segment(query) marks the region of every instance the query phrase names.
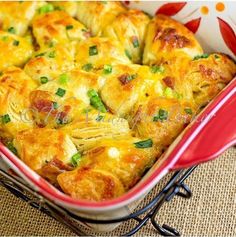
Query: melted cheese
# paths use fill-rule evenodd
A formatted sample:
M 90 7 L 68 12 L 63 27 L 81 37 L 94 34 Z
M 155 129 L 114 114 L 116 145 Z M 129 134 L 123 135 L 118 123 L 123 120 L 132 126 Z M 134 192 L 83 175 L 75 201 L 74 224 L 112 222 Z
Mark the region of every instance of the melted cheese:
M 25 38 L 9 33 L 1 31 L 0 32 L 0 70 L 1 70 L 10 66 L 23 66 L 26 61 L 32 56 L 33 52 L 33 48 L 32 43 Z
M 33 33 L 37 41 L 41 48 L 48 47 L 53 43 L 67 43 L 76 40 L 84 40 L 88 38 L 87 30 L 85 26 L 81 23 L 70 16 L 70 15 L 63 11 L 55 11 L 44 14 L 40 14 L 33 20 L 32 25 L 33 29 Z
M 185 27 L 183 25 L 167 16 L 162 15 L 158 15 L 153 18 L 148 26 L 145 42 L 145 46 L 143 58 L 143 64 L 159 64 L 165 62 L 181 63 L 182 57 L 187 57 L 191 59 L 195 56 L 204 53 L 200 45 L 195 38 L 192 32 L 191 32 Z
M 9 116 L 10 120 L 9 122 L 0 121 L 0 127 L 1 133 L 5 133 L 9 136 L 14 137 L 17 132 L 27 129 L 32 128 L 33 124 L 30 107 L 29 96 L 30 92 L 36 88 L 37 84 L 30 78 L 19 68 L 11 67 L 4 71 L 3 72 L 0 78 L 0 115 L 2 121 L 2 116 Z
M 91 29 L 93 35 L 100 35 L 104 28 L 112 22 L 115 17 L 126 10 L 122 5 L 120 2 L 106 1 L 95 1 L 91 2 L 81 1 L 79 2 L 78 3 L 77 18 L 83 23 L 90 29 Z

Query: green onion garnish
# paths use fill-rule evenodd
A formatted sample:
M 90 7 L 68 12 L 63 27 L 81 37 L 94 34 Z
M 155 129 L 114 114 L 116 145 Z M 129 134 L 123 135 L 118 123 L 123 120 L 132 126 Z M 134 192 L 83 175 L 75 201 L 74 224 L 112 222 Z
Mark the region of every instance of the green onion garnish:
M 6 147 L 7 145 L 7 147 L 13 154 L 17 155 L 18 154 L 17 150 L 14 146 L 12 142 L 7 142 Z
M 10 118 L 9 114 L 6 114 L 2 116 L 1 115 L 1 119 L 3 124 L 7 124 L 7 123 L 11 122 L 11 118 Z
M 66 9 L 62 6 L 54 6 L 54 10 L 62 11 Z
M 103 70 L 104 74 L 108 74 L 112 73 L 112 66 L 110 65 L 104 65 L 104 69 Z
M 50 48 L 54 47 L 55 43 L 53 40 L 49 42 L 48 47 Z
M 185 108 L 184 111 L 188 114 L 192 115 L 193 113 L 191 109 L 192 108 Z
M 39 10 L 38 10 L 40 14 L 44 14 L 49 12 L 54 11 L 54 6 L 52 4 L 48 4 L 46 5 L 45 5 L 39 8 Z
M 14 40 L 13 43 L 14 46 L 18 46 L 20 42 L 16 40 Z
M 96 118 L 96 122 L 97 120 L 98 122 L 102 120 L 104 117 L 105 116 L 100 115 Z
M 164 91 L 164 95 L 168 98 L 172 98 L 174 93 L 173 94 L 173 90 L 169 87 L 166 87 Z
M 4 36 L 0 39 L 5 42 L 7 41 L 9 37 L 8 36 Z
M 91 63 L 87 63 L 89 64 L 86 64 L 82 66 L 82 70 L 89 72 L 90 71 L 93 69 L 93 65 Z
M 163 66 L 153 65 L 150 67 L 151 72 L 155 74 L 156 73 L 163 73 L 165 70 Z
M 77 153 L 76 154 L 72 156 L 71 160 L 71 164 L 75 167 L 77 167 L 79 163 L 79 162 L 81 159 L 81 155 L 79 152 Z
M 55 53 L 55 51 L 51 51 L 48 55 L 49 58 L 55 58 L 56 51 Z
M 216 54 L 214 55 L 215 59 L 219 59 L 220 57 L 220 56 Z
M 195 56 L 193 59 L 194 60 L 196 60 L 204 58 L 208 58 L 209 56 L 209 54 L 205 54 L 207 53 L 204 54 Z
M 101 112 L 105 112 L 103 113 L 107 112 L 107 111 L 102 101 L 97 92 L 93 89 L 89 90 L 87 94 L 88 94 L 88 96 L 90 99 L 90 105 L 97 109 Z
M 61 88 L 58 88 L 57 92 L 55 94 L 59 96 L 59 97 L 63 97 L 65 94 L 66 92 L 67 91 Z
M 59 106 L 57 102 L 53 102 L 53 107 L 55 110 L 59 108 Z
M 63 125 L 68 124 L 68 120 L 64 118 L 57 118 L 56 122 L 57 122 L 58 125 Z
M 148 148 L 153 146 L 153 142 L 152 139 L 149 139 L 141 141 L 134 143 L 134 144 L 136 148 L 143 148 L 141 149 L 145 148 Z
M 47 77 L 46 76 L 42 76 L 41 78 L 40 76 L 40 80 L 41 84 L 45 84 L 49 81 Z
M 67 84 L 69 80 L 69 76 L 66 74 L 64 73 L 60 75 L 59 78 L 59 83 L 62 84 Z
M 168 119 L 168 111 L 161 109 L 159 109 L 158 114 L 153 117 L 153 121 L 155 122 L 159 121 L 163 122 L 163 121 Z
M 98 50 L 96 45 L 89 47 L 89 56 L 93 56 L 98 54 Z
M 41 57 L 45 55 L 45 52 L 37 54 L 36 53 L 35 57 Z
M 131 38 L 132 42 L 134 48 L 138 48 L 140 45 L 139 46 L 139 41 L 137 36 L 134 36 Z
M 70 30 L 73 29 L 73 25 L 67 25 L 66 28 L 66 30 Z
M 16 32 L 15 28 L 14 27 L 10 27 L 10 29 L 9 27 L 7 31 L 10 33 L 15 34 Z
M 131 61 L 132 59 L 132 57 L 128 50 L 125 50 L 125 54 Z

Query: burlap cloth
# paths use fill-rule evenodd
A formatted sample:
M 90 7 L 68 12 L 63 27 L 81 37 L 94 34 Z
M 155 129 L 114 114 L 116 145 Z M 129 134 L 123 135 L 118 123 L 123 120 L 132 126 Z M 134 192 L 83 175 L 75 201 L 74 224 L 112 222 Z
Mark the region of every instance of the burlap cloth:
M 176 197 L 161 209 L 158 219 L 161 224 L 165 223 L 177 228 L 183 235 L 194 236 L 217 236 L 221 235 L 228 236 L 236 235 L 236 181 L 236 148 L 231 148 L 222 156 L 215 161 L 199 166 L 186 182 L 193 191 L 193 197 L 188 200 Z M 63 236 L 74 235 L 71 231 L 61 224 L 51 218 L 32 208 L 25 203 L 19 200 L 7 191 L 0 187 L 0 235 L 32 235 Z M 112 234 L 118 236 L 127 231 L 135 224 L 132 222 L 126 222 L 116 229 Z M 150 223 L 140 231 L 138 235 L 157 235 Z M 158 188 L 157 186 L 145 201 L 149 201 Z

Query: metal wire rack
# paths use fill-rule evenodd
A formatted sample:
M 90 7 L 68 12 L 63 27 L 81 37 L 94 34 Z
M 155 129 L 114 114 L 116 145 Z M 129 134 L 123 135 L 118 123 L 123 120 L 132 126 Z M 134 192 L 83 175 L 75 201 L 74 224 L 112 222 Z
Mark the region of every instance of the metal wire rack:
M 31 206 L 37 209 L 65 225 L 78 235 L 87 236 L 89 235 L 82 230 L 78 222 L 84 222 L 94 224 L 112 224 L 131 220 L 135 220 L 136 224 L 129 232 L 123 234 L 122 236 L 131 236 L 138 232 L 143 227 L 150 221 L 152 225 L 159 234 L 165 236 L 180 236 L 180 232 L 174 228 L 168 225 L 158 223 L 157 217 L 160 210 L 164 203 L 171 201 L 176 196 L 188 199 L 193 195 L 189 187 L 184 183 L 197 166 L 195 166 L 185 170 L 181 170 L 174 173 L 161 191 L 157 193 L 153 199 L 146 205 L 140 209 L 124 217 L 110 220 L 96 220 L 78 216 L 59 206 L 46 199 L 19 179 L 17 179 L 0 168 L 0 185 L 4 187 L 17 197 L 28 203 Z

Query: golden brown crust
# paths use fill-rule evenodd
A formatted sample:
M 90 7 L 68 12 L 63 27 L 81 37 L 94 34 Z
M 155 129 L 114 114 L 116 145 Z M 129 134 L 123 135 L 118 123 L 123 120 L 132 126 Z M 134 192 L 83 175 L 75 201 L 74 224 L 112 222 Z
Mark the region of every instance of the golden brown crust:
M 59 9 L 59 10 L 67 12 L 70 16 L 75 17 L 77 12 L 77 2 L 63 1 L 50 1 L 51 4 L 53 4 L 54 8 Z
M 110 172 L 102 170 L 96 169 L 85 168 L 83 169 L 77 169 L 73 171 L 60 174 L 57 178 L 59 184 L 63 191 L 68 194 L 74 198 L 79 199 L 91 201 L 97 201 L 95 202 L 109 200 L 121 196 L 124 192 L 124 188 L 121 182 Z
M 0 77 L 0 115 L 2 121 L 2 116 L 6 116 L 10 118 L 10 121 L 6 120 L 9 122 L 0 121 L 0 128 L 1 132 L 5 133 L 13 137 L 15 136 L 17 132 L 27 129 L 32 128 L 33 124 L 30 107 L 29 96 L 30 92 L 36 88 L 37 84 L 30 78 L 19 68 L 14 67 L 10 67 L 2 72 L 2 74 Z
M 180 23 L 174 20 L 169 17 L 164 15 L 159 14 L 152 19 L 148 27 L 143 58 L 143 64 L 153 64 L 157 63 L 159 64 L 167 61 L 171 61 L 175 62 L 176 59 L 181 60 L 182 57 L 187 57 L 191 59 L 195 56 L 203 53 L 202 49 L 200 45 L 195 38 L 192 32 L 191 32 L 184 26 Z
M 137 104 L 133 111 L 133 115 L 132 119 L 130 123 L 135 132 L 136 136 L 144 137 L 148 137 L 152 139 L 157 149 L 161 151 L 167 148 L 190 121 L 195 112 L 194 108 L 188 103 L 184 102 L 180 102 L 176 99 L 171 99 L 160 97 L 153 97 L 155 98 L 150 98 L 144 103 Z
M 13 27 L 16 34 L 21 36 L 25 34 L 27 30 L 31 23 L 31 21 L 36 13 L 38 8 L 44 5 L 46 3 L 42 1 L 10 1 L 12 2 L 6 1 L 1 1 L 0 4 L 0 29 L 6 31 Z
M 124 47 L 121 45 L 119 41 L 112 39 L 108 38 L 95 37 L 91 38 L 90 38 L 84 42 L 79 42 L 76 48 L 76 52 L 75 61 L 77 66 L 81 68 L 87 64 L 91 64 L 94 70 L 103 69 L 104 65 L 126 64 L 130 64 L 131 62 L 127 56 L 126 56 Z
M 14 141 L 14 146 L 15 146 L 20 157 L 29 167 L 54 183 L 57 175 L 65 170 L 69 170 L 72 168 L 71 163 L 71 157 L 78 152 L 76 148 L 70 139 L 71 138 L 62 131 L 58 130 L 37 128 L 38 129 L 31 129 L 18 133 Z
M 33 48 L 32 43 L 25 38 L 23 38 L 14 34 L 9 33 L 2 31 L 0 31 L 0 70 L 2 70 L 10 66 L 23 66 L 30 57 L 32 56 L 33 52 Z
M 65 192 L 77 198 L 87 199 L 93 201 L 100 201 L 114 198 L 128 190 L 139 181 L 144 171 L 154 163 L 155 157 L 158 153 L 151 148 L 141 149 L 136 148 L 134 143 L 139 141 L 139 139 L 128 137 L 122 137 L 124 138 L 113 140 L 115 139 L 105 139 L 97 143 L 96 147 L 87 151 L 82 157 L 78 168 L 71 172 L 66 172 L 58 176 L 58 180 L 59 184 Z M 95 174 L 97 178 L 95 179 Z
M 197 106 L 201 107 L 205 105 L 213 98 L 235 77 L 236 73 L 236 67 L 235 63 L 224 54 L 219 54 L 215 53 L 210 55 L 206 58 L 202 58 L 191 61 L 186 74 L 184 80 L 190 82 L 191 87 L 190 88 L 193 94 L 194 100 Z
M 75 67 L 74 60 L 75 49 L 75 45 L 73 44 L 58 44 L 53 47 L 41 50 L 35 52 L 34 56 L 27 62 L 24 68 L 24 71 L 33 79 L 39 83 L 40 83 L 40 78 L 43 77 L 47 77 L 49 81 L 50 81 L 54 79 L 64 72 L 65 72 L 69 71 Z
M 33 33 L 37 41 L 41 48 L 48 47 L 55 41 L 55 44 L 60 43 L 66 43 L 70 42 L 74 40 L 84 40 L 88 38 L 87 30 L 85 26 L 81 23 L 70 16 L 70 15 L 63 11 L 55 11 L 44 14 L 36 16 L 32 23 Z
M 128 54 L 131 56 L 133 63 L 141 63 L 144 45 L 144 41 L 145 39 L 147 26 L 150 20 L 149 16 L 139 10 L 135 10 L 133 9 L 126 12 L 119 14 L 114 20 L 111 24 L 107 25 L 103 31 L 102 35 L 116 39 L 118 39 L 124 47 Z
M 126 10 L 122 5 L 120 2 L 108 1 L 91 1 L 93 2 L 80 1 L 78 3 L 77 18 L 90 29 L 91 29 L 93 35 L 100 35 L 104 28 L 112 22 L 115 17 L 121 13 L 126 11 Z

